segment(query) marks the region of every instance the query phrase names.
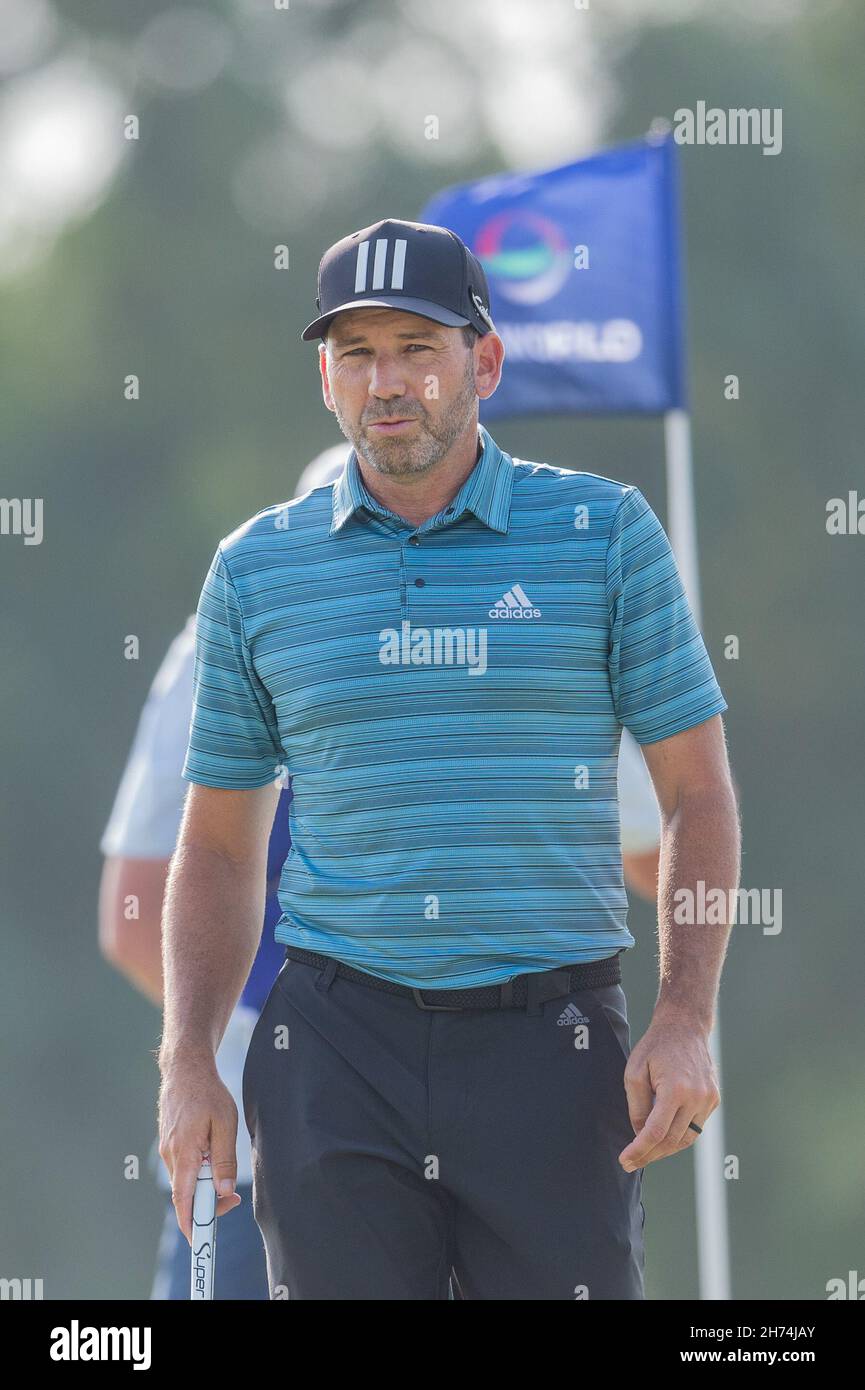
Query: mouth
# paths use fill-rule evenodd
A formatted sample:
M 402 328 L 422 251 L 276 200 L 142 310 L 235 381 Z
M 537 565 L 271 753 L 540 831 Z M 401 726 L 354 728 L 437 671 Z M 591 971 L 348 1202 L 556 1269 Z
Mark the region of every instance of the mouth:
M 417 417 L 397 418 L 391 420 L 372 421 L 368 428 L 384 434 L 396 434 L 406 429 L 417 422 Z

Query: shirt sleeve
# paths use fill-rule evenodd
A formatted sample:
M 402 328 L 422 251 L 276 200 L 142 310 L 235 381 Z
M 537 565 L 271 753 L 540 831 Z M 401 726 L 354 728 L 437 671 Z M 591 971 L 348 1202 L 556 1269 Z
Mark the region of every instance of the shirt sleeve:
M 197 610 L 192 713 L 183 777 L 193 783 L 230 789 L 253 789 L 274 781 L 286 758 L 280 744 L 275 712 L 270 695 L 256 671 L 245 635 L 241 605 L 221 547 L 218 548 L 204 583 Z
M 661 523 L 639 490 L 631 487 L 619 506 L 612 525 L 607 554 L 606 583 L 612 630 L 608 660 L 611 686 L 617 717 L 640 744 L 653 743 L 703 722 L 728 708 L 686 596 L 673 553 Z
M 175 849 L 187 787 L 181 775 L 187 743 L 191 708 L 194 647 L 194 615 L 182 633 L 174 639 L 153 681 L 141 713 L 131 749 L 100 844 L 103 855 L 136 858 L 169 858 Z

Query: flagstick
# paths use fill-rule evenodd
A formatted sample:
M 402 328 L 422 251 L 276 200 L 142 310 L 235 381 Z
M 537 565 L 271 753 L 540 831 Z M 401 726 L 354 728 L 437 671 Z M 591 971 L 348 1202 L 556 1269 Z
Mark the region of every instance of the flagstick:
M 723 1171 L 724 1159 L 723 1104 L 712 1113 L 704 1133 L 694 1145 L 700 1299 L 725 1301 L 731 1299 L 726 1180 Z M 668 534 L 695 621 L 702 630 L 689 414 L 682 409 L 673 409 L 664 414 L 666 462 Z M 716 1010 L 716 1022 L 709 1038 L 709 1048 L 722 1090 L 719 1010 Z

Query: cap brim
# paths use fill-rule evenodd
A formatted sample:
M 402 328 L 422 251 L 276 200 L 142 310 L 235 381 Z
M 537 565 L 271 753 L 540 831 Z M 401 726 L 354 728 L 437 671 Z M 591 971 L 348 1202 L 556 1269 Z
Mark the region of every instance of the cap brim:
M 305 342 L 324 335 L 327 328 L 336 315 L 345 311 L 358 308 L 390 308 L 416 314 L 433 320 L 446 326 L 459 327 L 471 323 L 470 319 L 425 300 L 401 296 L 394 296 L 374 299 L 365 298 L 347 302 L 326 314 L 316 319 L 303 330 L 301 337 Z

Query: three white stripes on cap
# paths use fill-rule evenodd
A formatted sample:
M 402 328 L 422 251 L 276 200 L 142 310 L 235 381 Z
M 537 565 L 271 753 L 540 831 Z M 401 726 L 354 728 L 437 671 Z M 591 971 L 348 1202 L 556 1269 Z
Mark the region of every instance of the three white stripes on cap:
M 376 239 L 375 244 L 371 290 L 379 290 L 385 288 L 385 272 L 388 243 L 388 239 Z M 395 239 L 389 289 L 402 289 L 404 285 L 404 272 L 407 241 L 403 239 Z M 367 290 L 367 277 L 370 242 L 366 241 L 359 244 L 356 270 L 355 293 Z

